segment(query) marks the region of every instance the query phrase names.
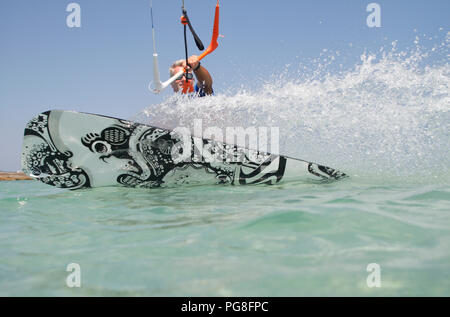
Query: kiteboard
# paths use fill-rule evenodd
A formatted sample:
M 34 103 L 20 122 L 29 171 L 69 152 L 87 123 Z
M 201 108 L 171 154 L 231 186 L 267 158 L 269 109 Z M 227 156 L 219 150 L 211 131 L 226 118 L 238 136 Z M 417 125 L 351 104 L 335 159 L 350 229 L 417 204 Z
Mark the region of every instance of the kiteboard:
M 183 134 L 175 131 L 106 116 L 70 111 L 53 110 L 39 114 L 27 123 L 24 133 L 22 157 L 22 170 L 31 177 L 43 183 L 61 188 L 74 189 L 114 186 L 152 188 L 202 184 L 227 184 L 232 185 L 275 184 L 288 180 L 310 180 L 333 181 L 347 177 L 347 175 L 332 168 L 310 162 L 279 155 L 262 152 L 216 141 Z

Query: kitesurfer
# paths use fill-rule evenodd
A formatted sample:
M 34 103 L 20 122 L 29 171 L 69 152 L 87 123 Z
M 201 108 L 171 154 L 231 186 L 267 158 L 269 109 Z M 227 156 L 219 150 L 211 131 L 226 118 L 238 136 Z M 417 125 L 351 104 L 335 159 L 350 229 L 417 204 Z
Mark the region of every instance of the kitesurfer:
M 184 71 L 185 72 L 176 79 L 171 85 L 175 93 L 187 86 L 194 88 L 189 91 L 195 91 L 198 97 L 202 97 L 213 94 L 213 90 L 212 85 L 213 81 L 211 76 L 207 69 L 202 66 L 197 55 L 193 55 L 188 58 L 188 65 L 186 65 L 186 60 L 184 59 L 179 60 L 173 63 L 171 67 L 169 68 L 169 72 L 171 77 L 180 71 Z M 186 74 L 191 77 L 193 77 L 191 73 L 195 74 L 197 81 L 194 86 L 194 78 L 186 78 Z

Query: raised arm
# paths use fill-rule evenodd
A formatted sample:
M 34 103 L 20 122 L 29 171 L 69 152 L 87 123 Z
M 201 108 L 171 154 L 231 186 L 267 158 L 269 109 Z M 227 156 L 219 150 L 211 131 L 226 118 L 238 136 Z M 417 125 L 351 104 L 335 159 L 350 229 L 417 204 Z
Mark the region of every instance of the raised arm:
M 202 88 L 205 93 L 206 94 L 211 95 L 213 92 L 212 86 L 213 82 L 212 78 L 210 74 L 206 68 L 201 65 L 200 66 L 200 61 L 198 60 L 198 56 L 194 55 L 188 59 L 189 66 L 190 65 L 193 70 L 198 82 L 199 88 L 202 87 Z

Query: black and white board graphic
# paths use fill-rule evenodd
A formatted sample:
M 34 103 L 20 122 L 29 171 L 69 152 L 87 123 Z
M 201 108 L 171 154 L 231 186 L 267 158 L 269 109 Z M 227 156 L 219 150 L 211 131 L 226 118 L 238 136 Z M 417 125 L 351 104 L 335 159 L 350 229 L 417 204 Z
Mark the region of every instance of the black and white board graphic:
M 215 141 L 180 135 L 172 131 L 105 116 L 67 111 L 54 110 L 39 114 L 28 123 L 25 129 L 22 156 L 22 169 L 28 175 L 44 183 L 61 188 L 75 189 L 91 187 L 114 186 L 139 187 L 148 188 L 173 186 L 187 184 L 230 184 L 234 185 L 257 184 L 274 184 L 287 179 L 337 180 L 348 176 L 331 168 L 300 160 L 242 148 Z

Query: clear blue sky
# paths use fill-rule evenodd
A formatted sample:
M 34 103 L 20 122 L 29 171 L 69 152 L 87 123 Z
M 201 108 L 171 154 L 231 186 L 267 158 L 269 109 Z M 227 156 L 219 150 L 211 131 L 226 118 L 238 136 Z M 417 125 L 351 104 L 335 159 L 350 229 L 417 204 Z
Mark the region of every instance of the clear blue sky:
M 169 91 L 157 97 L 146 89 L 151 78 L 152 64 L 151 56 L 152 52 L 149 0 L 1 0 L 0 5 L 0 143 L 2 151 L 0 158 L 0 170 L 19 170 L 23 130 L 26 122 L 39 112 L 51 109 L 67 109 L 129 118 L 144 108 L 160 102 L 169 95 Z M 316 0 L 312 1 L 290 0 L 269 1 L 243 0 L 221 0 L 221 12 L 220 33 L 224 35 L 216 52 L 205 59 L 203 64 L 210 70 L 215 80 L 214 91 L 241 84 L 242 76 L 251 72 L 270 73 L 299 58 L 305 60 L 319 56 L 323 49 L 345 51 L 357 60 L 364 49 L 374 50 L 393 40 L 399 40 L 399 46 L 411 44 L 416 33 L 436 35 L 441 27 L 445 33 L 449 31 L 450 0 L 385 0 L 373 1 L 353 0 Z M 181 13 L 181 0 L 153 0 L 157 45 L 163 77 L 167 66 L 184 55 L 182 27 L 179 21 Z M 185 0 L 185 4 L 196 31 L 207 46 L 210 40 L 215 0 Z M 68 28 L 66 24 L 66 7 L 73 1 L 81 6 L 81 28 Z M 381 28 L 368 28 L 366 7 L 371 1 L 381 5 Z M 197 53 L 190 36 L 190 54 Z

